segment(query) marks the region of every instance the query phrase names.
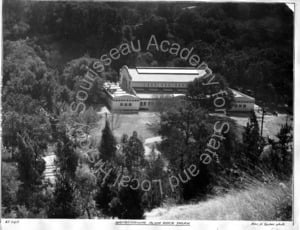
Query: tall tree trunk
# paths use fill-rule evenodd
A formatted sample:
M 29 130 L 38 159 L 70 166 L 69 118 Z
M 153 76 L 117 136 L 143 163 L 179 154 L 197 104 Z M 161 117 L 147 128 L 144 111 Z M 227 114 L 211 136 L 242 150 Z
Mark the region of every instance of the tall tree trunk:
M 91 215 L 88 207 L 86 208 L 87 214 L 89 219 L 91 219 Z

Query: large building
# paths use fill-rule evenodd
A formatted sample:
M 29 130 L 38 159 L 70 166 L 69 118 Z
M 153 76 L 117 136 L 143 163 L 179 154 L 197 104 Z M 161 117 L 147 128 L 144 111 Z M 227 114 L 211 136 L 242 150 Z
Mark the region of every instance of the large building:
M 109 104 L 112 110 L 119 111 L 137 111 L 141 109 L 150 109 L 158 99 L 165 98 L 170 98 L 184 96 L 186 92 L 188 83 L 199 77 L 204 77 L 206 73 L 205 70 L 182 67 L 152 67 L 128 68 L 127 66 L 123 66 L 120 70 L 120 83 L 115 84 L 107 83 L 104 86 L 109 96 Z M 231 111 L 237 111 L 244 112 L 254 110 L 254 98 L 248 96 L 235 90 L 232 90 L 234 95 L 234 102 Z
M 206 74 L 205 70 L 200 70 L 193 68 L 187 68 L 155 67 L 129 68 L 127 66 L 123 66 L 120 70 L 120 85 L 124 90 L 129 91 L 133 89 L 138 93 L 143 93 L 147 92 L 152 93 L 186 93 L 188 83 L 192 81 L 197 78 L 202 77 Z
M 132 93 L 140 98 L 140 109 L 150 109 L 155 103 L 158 99 L 164 98 L 164 99 L 176 97 L 184 96 L 186 92 L 188 83 L 199 77 L 202 77 L 207 73 L 203 70 L 198 70 L 194 68 L 160 67 L 152 67 L 128 68 L 127 66 L 123 66 L 120 70 L 120 87 L 126 91 Z

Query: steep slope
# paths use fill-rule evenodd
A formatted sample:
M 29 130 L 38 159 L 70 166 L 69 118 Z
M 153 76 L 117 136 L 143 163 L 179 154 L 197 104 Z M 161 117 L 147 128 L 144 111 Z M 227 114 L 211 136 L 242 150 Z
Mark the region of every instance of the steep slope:
M 292 208 L 292 192 L 290 183 L 277 183 L 279 182 L 268 185 L 261 184 L 257 186 L 252 186 L 245 190 L 239 191 L 232 191 L 223 196 L 213 198 L 209 200 L 195 204 L 177 206 L 169 207 L 165 207 L 154 209 L 150 212 L 145 214 L 147 219 L 165 219 L 170 220 L 174 219 L 191 220 L 291 220 Z

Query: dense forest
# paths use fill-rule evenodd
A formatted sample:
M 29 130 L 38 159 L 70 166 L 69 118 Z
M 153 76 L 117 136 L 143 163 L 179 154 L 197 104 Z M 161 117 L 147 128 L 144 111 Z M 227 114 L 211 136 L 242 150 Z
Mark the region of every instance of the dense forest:
M 240 87 L 253 90 L 256 98 L 276 104 L 286 104 L 292 108 L 293 56 L 293 13 L 283 4 L 233 4 L 180 3 L 176 4 L 164 3 L 111 3 L 99 4 L 95 3 L 29 2 L 4 1 L 4 40 L 12 41 L 25 40 L 27 45 L 39 47 L 38 56 L 42 56 L 48 67 L 57 69 L 61 73 L 66 63 L 83 55 L 94 58 L 98 58 L 123 42 L 127 42 L 139 39 L 144 45 L 153 33 L 160 40 L 166 39 L 180 44 L 184 47 L 193 47 L 195 52 L 216 72 L 220 73 L 225 77 L 232 87 Z M 153 53 L 144 53 L 130 54 L 112 63 L 110 71 L 118 73 L 120 67 L 125 64 L 130 66 L 143 65 L 172 66 L 189 65 L 171 55 L 159 52 Z
M 85 124 L 82 132 L 88 135 L 100 119 L 96 112 L 99 106 L 107 104 L 103 86 L 104 81 L 119 81 L 119 68 L 124 65 L 133 66 L 190 66 L 187 62 L 169 54 L 145 49 L 123 56 L 108 65 L 93 83 L 85 102 L 88 109 L 78 115 L 71 112 L 70 105 L 75 99 L 82 77 L 86 72 L 85 66 L 91 66 L 96 59 L 123 43 L 139 40 L 146 45 L 151 35 L 155 35 L 158 41 L 166 40 L 178 43 L 183 47 L 192 48 L 224 82 L 224 87 L 229 86 L 253 94 L 258 104 L 293 113 L 293 13 L 285 4 L 215 3 L 178 2 L 174 3 L 97 2 L 68 2 L 3 0 L 2 144 L 2 215 L 6 217 L 31 218 L 113 218 L 142 219 L 144 212 L 171 200 L 177 203 L 204 200 L 210 196 L 225 193 L 233 188 L 244 189 L 246 185 L 240 181 L 251 177 L 269 184 L 272 180 L 289 181 L 292 174 L 292 127 L 287 124 L 281 128 L 276 140 L 266 140 L 260 136 L 258 123 L 255 113 L 251 113 L 249 121 L 242 134 L 237 131 L 237 126 L 232 119 L 213 116 L 209 113 L 210 108 L 193 102 L 175 101 L 163 107 L 169 108 L 159 114 L 160 124 L 157 132 L 164 138 L 158 149 L 163 154 L 157 158 L 153 149 L 150 160 L 145 158 L 143 144 L 136 132 L 124 134 L 119 144 L 113 135 L 110 122 L 106 120 L 100 139 L 94 138 L 89 145 L 87 154 L 80 154 L 76 125 Z M 173 192 L 169 185 L 172 175 L 185 174 L 188 167 L 199 159 L 199 152 L 203 152 L 217 121 L 229 122 L 231 128 L 229 132 L 221 132 L 224 140 L 218 152 L 221 163 L 199 164 L 200 173 L 181 184 Z M 54 151 L 56 158 L 55 164 L 57 168 L 55 185 L 44 179 L 45 163 L 43 157 L 50 151 Z M 291 216 L 291 200 L 285 200 L 278 204 L 277 219 L 289 220 Z M 141 181 L 162 179 L 162 186 L 156 186 L 145 192 L 150 186 L 136 186 L 132 177 Z M 120 174 L 127 179 L 128 186 L 115 186 Z M 261 155 L 267 143 L 271 148 L 271 153 L 262 160 Z M 189 87 L 190 96 L 200 91 L 194 84 Z

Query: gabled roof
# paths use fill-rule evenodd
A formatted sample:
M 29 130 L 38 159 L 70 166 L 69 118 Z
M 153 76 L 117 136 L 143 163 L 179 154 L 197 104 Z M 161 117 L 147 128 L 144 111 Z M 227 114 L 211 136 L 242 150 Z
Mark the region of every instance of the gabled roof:
M 254 103 L 255 99 L 254 98 L 239 91 L 235 90 L 231 88 L 230 88 L 233 93 L 233 95 L 236 100 L 240 99 L 244 99 L 253 101 Z
M 176 93 L 178 94 L 172 93 L 137 93 L 136 96 L 137 96 L 141 99 L 157 99 L 161 98 L 162 99 L 176 97 L 185 96 L 185 94 Z
M 202 77 L 206 74 L 205 70 L 201 70 L 193 68 L 187 67 L 137 67 L 135 68 L 127 68 L 129 74 L 133 82 L 189 82 L 194 80 L 195 78 Z

